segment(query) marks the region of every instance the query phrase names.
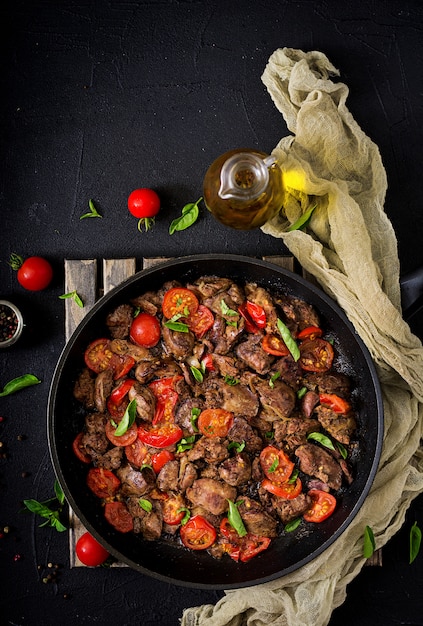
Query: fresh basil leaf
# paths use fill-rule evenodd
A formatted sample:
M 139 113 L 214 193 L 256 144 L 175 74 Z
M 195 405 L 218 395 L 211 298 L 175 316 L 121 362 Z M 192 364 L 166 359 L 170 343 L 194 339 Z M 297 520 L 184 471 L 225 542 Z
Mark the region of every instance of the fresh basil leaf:
M 234 316 L 238 316 L 238 312 L 230 308 L 227 304 L 223 299 L 221 299 L 220 304 L 222 315 Z
M 422 537 L 422 533 L 420 528 L 418 527 L 417 522 L 414 522 L 413 526 L 411 527 L 409 540 L 410 544 L 409 557 L 409 565 L 414 561 L 418 554 L 420 549 Z
M 297 395 L 298 399 L 301 399 L 307 393 L 307 389 L 306 387 L 302 387 L 297 391 Z
M 290 226 L 287 230 L 289 232 L 301 229 L 302 227 L 306 225 L 317 206 L 317 204 L 308 208 L 300 218 Z
M 235 378 L 235 377 L 227 375 L 225 375 L 224 380 L 225 383 L 231 386 L 234 386 L 240 383 L 240 380 Z
M 279 463 L 279 461 L 278 457 L 275 457 L 275 458 L 268 470 L 269 473 L 271 473 L 275 472 L 278 467 Z
M 147 512 L 151 512 L 153 507 L 152 503 L 148 500 L 143 498 L 140 498 L 138 501 L 139 506 L 145 511 Z
M 344 460 L 347 459 L 348 454 L 347 450 L 343 444 L 337 441 L 336 442 L 336 446 L 341 456 Z
M 300 357 L 300 352 L 297 344 L 291 333 L 286 325 L 282 321 L 279 317 L 277 320 L 277 327 L 281 336 L 285 343 L 285 344 L 295 361 L 298 361 Z
M 248 534 L 238 509 L 238 505 L 242 502 L 235 503 L 228 499 L 229 506 L 228 515 L 228 519 L 229 523 L 234 529 L 241 538 Z
M 366 525 L 364 533 L 363 550 L 363 556 L 366 558 L 370 558 L 373 554 L 375 550 L 376 545 L 375 544 L 375 540 L 373 532 L 370 527 Z
M 280 377 L 281 373 L 278 371 L 279 372 L 275 372 L 271 377 L 269 381 L 269 386 L 272 388 L 274 388 L 274 382 Z
M 315 432 L 313 432 L 308 434 L 307 439 L 310 440 L 310 439 L 315 441 L 319 443 L 325 447 L 331 450 L 335 450 L 335 448 L 330 438 L 321 433 Z
M 90 199 L 89 201 L 89 205 L 90 211 L 80 216 L 80 220 L 87 218 L 102 218 L 102 216 L 97 210 L 95 206 L 93 201 Z
M 242 452 L 245 448 L 246 443 L 244 442 L 246 441 L 239 442 L 231 441 L 227 447 L 228 450 L 235 449 L 237 453 L 238 453 Z
M 194 224 L 198 218 L 199 214 L 199 208 L 198 206 L 203 197 L 201 197 L 194 203 L 188 203 L 183 207 L 181 216 L 180 216 L 172 221 L 169 228 L 169 234 L 171 235 L 178 231 L 182 231 L 188 228 Z
M 301 522 L 301 518 L 297 518 L 290 521 L 284 526 L 284 530 L 287 532 L 293 532 L 299 526 Z
M 195 435 L 193 435 L 188 437 L 181 439 L 177 445 L 177 452 L 179 453 L 183 452 L 192 448 L 195 442 Z
M 56 480 L 55 479 L 54 485 L 54 489 L 56 497 L 59 503 L 62 505 L 64 504 L 65 498 L 64 493 L 58 481 Z
M 42 382 L 35 376 L 31 374 L 25 374 L 21 376 L 13 379 L 7 383 L 4 387 L 2 392 L 0 393 L 0 397 L 8 396 L 24 388 L 37 384 Z
M 295 468 L 292 473 L 290 477 L 287 482 L 289 483 L 287 484 L 294 484 L 298 478 L 299 472 L 298 468 Z
M 197 382 L 202 383 L 204 379 L 203 374 L 200 369 L 199 369 L 194 366 L 190 366 L 190 369 L 192 374 L 194 378 Z
M 115 436 L 121 436 L 125 434 L 130 427 L 131 427 L 135 420 L 137 409 L 136 399 L 131 400 L 126 409 L 122 419 L 118 425 L 114 433 Z
M 55 518 L 51 520 L 51 526 L 55 528 L 58 532 L 63 532 L 67 530 L 67 527 L 61 523 L 61 521 L 57 518 Z
M 171 330 L 178 332 L 182 332 L 186 333 L 190 330 L 189 329 L 188 325 L 184 323 L 176 321 L 168 320 L 164 325 Z
M 194 406 L 191 410 L 191 415 L 190 422 L 192 427 L 194 431 L 198 432 L 197 421 L 201 411 L 199 408 L 195 407 Z
M 60 295 L 58 299 L 73 299 L 77 305 L 81 308 L 85 308 L 82 300 L 76 291 L 75 289 L 74 291 L 64 294 Z

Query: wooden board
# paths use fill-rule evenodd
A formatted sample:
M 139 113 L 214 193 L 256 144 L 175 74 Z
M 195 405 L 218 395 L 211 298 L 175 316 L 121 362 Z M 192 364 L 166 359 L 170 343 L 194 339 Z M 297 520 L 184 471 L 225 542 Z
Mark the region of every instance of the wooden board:
M 65 260 L 65 293 L 76 291 L 84 303 L 84 308 L 79 308 L 72 299 L 65 300 L 65 333 L 67 342 L 77 326 L 92 307 L 99 297 L 117 286 L 136 272 L 136 258 L 124 258 L 122 259 L 104 259 L 102 266 L 102 280 L 98 279 L 98 268 L 96 259 L 80 260 Z M 74 512 L 70 508 L 69 513 L 69 548 L 70 568 L 84 566 L 75 554 L 75 545 L 79 538 L 86 530 Z M 295 265 L 293 257 L 283 256 L 266 256 L 264 260 L 294 272 Z M 382 566 L 382 551 L 378 549 L 365 564 Z M 148 268 L 170 259 L 160 258 L 143 259 L 142 268 Z M 116 562 L 113 567 L 126 567 L 124 563 Z M 310 276 L 305 277 L 310 281 Z

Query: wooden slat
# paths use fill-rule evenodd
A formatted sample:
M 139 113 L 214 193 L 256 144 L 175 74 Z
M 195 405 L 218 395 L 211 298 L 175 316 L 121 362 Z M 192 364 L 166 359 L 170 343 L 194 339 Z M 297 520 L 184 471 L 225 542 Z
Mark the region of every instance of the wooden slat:
M 67 342 L 77 326 L 92 307 L 97 299 L 97 262 L 94 258 L 89 260 L 65 260 L 65 293 L 69 293 L 76 291 L 81 298 L 84 304 L 84 308 L 78 307 L 73 299 L 65 299 L 65 333 Z

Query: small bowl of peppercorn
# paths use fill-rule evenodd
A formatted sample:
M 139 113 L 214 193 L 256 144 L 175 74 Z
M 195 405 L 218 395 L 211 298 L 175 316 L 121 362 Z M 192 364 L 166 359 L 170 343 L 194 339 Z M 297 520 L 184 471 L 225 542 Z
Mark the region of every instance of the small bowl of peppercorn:
M 4 300 L 0 300 L 0 348 L 6 348 L 14 344 L 19 338 L 21 336 L 24 324 L 22 315 L 19 309 L 11 302 Z

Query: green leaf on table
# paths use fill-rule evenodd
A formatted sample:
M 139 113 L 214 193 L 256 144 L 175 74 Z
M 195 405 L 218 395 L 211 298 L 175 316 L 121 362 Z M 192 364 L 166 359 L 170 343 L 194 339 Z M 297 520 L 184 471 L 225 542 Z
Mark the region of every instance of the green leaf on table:
M 372 529 L 366 525 L 364 533 L 363 544 L 363 556 L 366 558 L 370 558 L 373 554 L 376 548 L 374 535 Z
M 300 229 L 306 225 L 310 219 L 312 214 L 316 208 L 317 204 L 308 208 L 300 218 L 290 226 L 287 230 L 289 232 L 295 231 Z
M 97 210 L 95 206 L 93 201 L 90 199 L 89 201 L 89 205 L 90 211 L 80 216 L 80 220 L 87 218 L 101 218 L 103 217 Z
M 58 299 L 73 299 L 77 305 L 81 308 L 84 308 L 84 304 L 82 300 L 78 294 L 76 290 L 73 291 L 65 294 L 60 295 Z
M 31 374 L 25 374 L 13 379 L 7 383 L 4 387 L 2 392 L 0 392 L 0 397 L 8 396 L 24 388 L 37 384 L 42 382 L 35 376 Z
M 416 521 L 411 528 L 410 532 L 409 541 L 409 565 L 414 561 L 418 554 L 420 549 L 422 537 L 422 533 L 420 528 L 418 526 Z
M 41 517 L 46 520 L 39 527 L 50 526 L 54 528 L 59 532 L 62 532 L 66 530 L 66 526 L 60 521 L 60 516 L 62 512 L 65 501 L 64 494 L 57 480 L 54 482 L 54 490 L 57 497 L 40 502 L 34 499 L 27 499 L 23 501 L 26 508 L 31 512 Z
M 189 203 L 184 206 L 182 212 L 180 216 L 172 221 L 169 228 L 169 234 L 171 235 L 178 231 L 182 231 L 188 228 L 194 224 L 198 218 L 199 214 L 199 208 L 198 206 L 203 197 L 201 197 L 194 203 Z

